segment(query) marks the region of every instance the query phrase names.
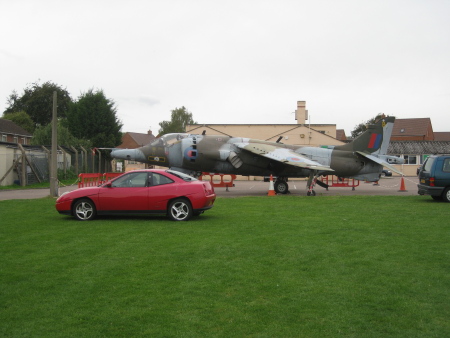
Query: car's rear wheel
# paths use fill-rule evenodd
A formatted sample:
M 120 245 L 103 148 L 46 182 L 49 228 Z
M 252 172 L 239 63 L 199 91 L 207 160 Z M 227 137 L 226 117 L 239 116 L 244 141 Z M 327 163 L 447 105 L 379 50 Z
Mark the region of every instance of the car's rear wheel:
M 443 200 L 447 202 L 450 202 L 450 188 L 449 188 L 445 189 L 445 190 L 443 194 Z
M 96 210 L 95 205 L 91 200 L 87 199 L 81 199 L 77 201 L 76 201 L 73 207 L 73 214 L 76 219 L 81 221 L 85 221 L 92 220 L 96 215 Z
M 191 205 L 189 201 L 183 198 L 179 198 L 174 200 L 169 203 L 168 213 L 168 217 L 172 220 L 177 221 L 187 221 L 191 218 L 193 214 L 193 210 Z

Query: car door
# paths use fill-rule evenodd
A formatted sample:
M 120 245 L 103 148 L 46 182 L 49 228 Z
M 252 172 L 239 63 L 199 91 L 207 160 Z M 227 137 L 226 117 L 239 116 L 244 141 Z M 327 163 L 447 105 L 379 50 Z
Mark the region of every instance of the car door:
M 131 172 L 118 178 L 102 188 L 99 194 L 100 211 L 123 212 L 128 212 L 145 211 L 149 209 L 148 200 L 148 193 L 149 189 L 148 184 L 148 172 Z
M 165 210 L 167 207 L 167 201 L 177 196 L 177 183 L 170 178 L 164 175 L 157 173 L 152 173 L 149 178 L 149 209 L 154 211 L 159 210 Z

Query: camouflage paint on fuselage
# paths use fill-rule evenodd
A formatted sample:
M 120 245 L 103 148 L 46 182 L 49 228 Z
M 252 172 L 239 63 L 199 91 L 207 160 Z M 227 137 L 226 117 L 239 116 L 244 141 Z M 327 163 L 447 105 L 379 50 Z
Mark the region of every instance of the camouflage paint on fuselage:
M 129 159 L 135 156 L 135 160 L 159 166 L 165 166 L 191 173 L 212 172 L 217 173 L 256 176 L 265 176 L 272 175 L 280 177 L 309 177 L 311 172 L 336 175 L 340 177 L 351 177 L 373 181 L 377 180 L 384 165 L 393 170 L 399 172 L 387 163 L 388 158 L 395 163 L 401 163 L 398 158 L 390 157 L 386 155 L 395 117 L 386 117 L 370 127 L 354 141 L 344 145 L 326 148 L 305 146 L 287 145 L 279 143 L 246 138 L 217 135 L 193 135 L 185 133 L 167 134 L 146 146 L 126 152 L 119 152 L 113 151 L 112 156 L 119 158 Z

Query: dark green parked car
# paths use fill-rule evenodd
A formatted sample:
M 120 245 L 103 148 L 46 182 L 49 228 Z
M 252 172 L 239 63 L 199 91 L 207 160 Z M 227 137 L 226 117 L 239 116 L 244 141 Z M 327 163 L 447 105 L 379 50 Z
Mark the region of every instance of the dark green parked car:
M 423 195 L 429 195 L 436 200 L 443 200 L 450 203 L 450 155 L 434 155 L 428 157 L 420 170 L 419 175 L 418 194 Z

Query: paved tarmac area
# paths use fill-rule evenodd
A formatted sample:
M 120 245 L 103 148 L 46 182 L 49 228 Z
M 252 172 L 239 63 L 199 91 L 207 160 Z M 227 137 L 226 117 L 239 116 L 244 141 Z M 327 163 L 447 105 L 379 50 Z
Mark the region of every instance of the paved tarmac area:
M 417 191 L 418 177 L 404 177 L 404 182 L 406 191 L 399 191 L 401 188 L 401 177 L 390 177 L 381 179 L 376 186 L 373 182 L 367 183 L 360 181 L 358 186 L 353 189 L 350 187 L 329 187 L 328 190 L 318 185 L 315 186 L 316 197 L 321 196 L 327 196 L 340 195 L 344 196 L 361 195 L 418 195 Z M 227 192 L 225 188 L 215 188 L 216 196 L 223 197 L 254 196 L 263 196 L 267 195 L 270 186 L 270 182 L 254 181 L 235 181 L 235 187 L 229 188 Z M 306 180 L 293 180 L 288 182 L 289 186 L 289 194 L 299 196 L 306 196 L 307 191 Z
M 339 195 L 345 196 L 360 195 L 396 195 L 400 196 L 409 195 L 418 195 L 417 191 L 418 177 L 404 177 L 404 182 L 406 191 L 401 191 L 401 177 L 389 177 L 380 179 L 377 185 L 360 181 L 358 186 L 353 190 L 351 187 L 331 187 L 327 190 L 317 185 L 315 186 L 316 197 Z M 214 188 L 218 197 L 266 196 L 270 186 L 270 182 L 256 181 L 239 181 L 234 182 L 236 186 L 228 188 Z M 49 189 L 27 189 L 23 190 L 0 190 L 0 200 L 44 198 L 50 195 Z M 293 180 L 288 182 L 289 186 L 289 192 L 291 195 L 306 196 L 306 181 L 302 180 Z M 59 194 L 69 191 L 77 189 L 76 185 L 59 188 Z
M 0 190 L 0 200 L 23 199 L 33 199 L 46 197 L 50 196 L 50 188 L 43 189 L 39 188 L 40 189 L 22 189 L 4 190 Z M 59 195 L 67 191 L 71 191 L 77 189 L 77 184 L 72 186 L 62 187 L 59 188 Z

